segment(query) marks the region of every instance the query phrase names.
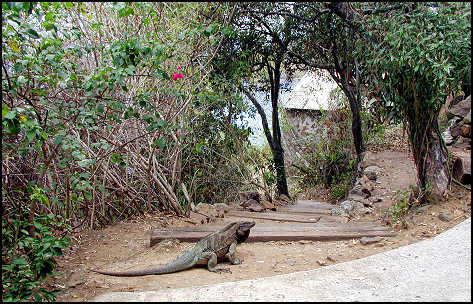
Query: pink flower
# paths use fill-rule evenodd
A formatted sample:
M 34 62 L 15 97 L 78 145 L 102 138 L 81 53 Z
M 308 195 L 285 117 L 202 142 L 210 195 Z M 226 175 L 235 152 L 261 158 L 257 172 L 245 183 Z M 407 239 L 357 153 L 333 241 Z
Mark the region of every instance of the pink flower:
M 181 73 L 174 72 L 174 75 L 172 77 L 173 80 L 176 80 L 180 78 L 184 78 L 184 75 Z
M 180 78 L 182 78 L 183 80 L 184 76 L 182 73 L 180 73 L 174 72 L 174 75 L 172 77 L 173 80 L 175 81 Z M 179 66 L 177 66 L 177 70 L 181 70 L 181 67 Z

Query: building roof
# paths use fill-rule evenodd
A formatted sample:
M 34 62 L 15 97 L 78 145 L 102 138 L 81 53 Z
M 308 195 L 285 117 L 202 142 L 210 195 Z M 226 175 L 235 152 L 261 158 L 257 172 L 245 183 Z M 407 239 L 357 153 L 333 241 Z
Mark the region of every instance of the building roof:
M 319 110 L 327 110 L 335 108 L 333 104 L 330 107 L 330 92 L 337 87 L 337 84 L 327 76 L 326 72 L 320 76 L 311 72 L 307 72 L 300 80 L 290 94 L 283 106 L 284 108 L 289 109 Z

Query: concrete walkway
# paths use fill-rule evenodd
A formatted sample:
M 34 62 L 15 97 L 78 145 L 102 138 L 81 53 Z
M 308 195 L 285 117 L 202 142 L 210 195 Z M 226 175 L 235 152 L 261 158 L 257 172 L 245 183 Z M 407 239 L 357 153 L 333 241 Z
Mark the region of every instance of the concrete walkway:
M 433 238 L 368 257 L 312 270 L 263 278 L 187 288 L 169 289 L 144 292 L 112 292 L 96 297 L 93 301 L 223 301 L 397 301 L 471 301 L 471 217 L 465 221 Z

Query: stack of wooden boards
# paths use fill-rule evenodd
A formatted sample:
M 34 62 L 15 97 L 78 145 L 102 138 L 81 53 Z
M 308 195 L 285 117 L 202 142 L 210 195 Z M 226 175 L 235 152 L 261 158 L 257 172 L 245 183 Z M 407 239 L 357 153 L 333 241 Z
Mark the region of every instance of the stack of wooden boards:
M 284 240 L 288 241 L 305 240 L 335 240 L 377 236 L 395 236 L 390 228 L 374 222 L 347 222 L 346 218 L 337 216 L 330 216 L 330 210 L 335 206 L 325 202 L 303 201 L 297 201 L 295 205 L 283 206 L 278 207 L 277 211 L 254 212 L 230 210 L 225 216 L 225 222 L 236 221 L 242 219 L 249 219 L 264 220 L 264 223 L 258 223 L 251 230 L 250 236 L 246 242 L 259 242 Z M 222 223 L 217 225 L 216 224 L 200 226 L 157 228 L 152 231 L 150 237 L 150 247 L 162 240 L 169 238 L 175 238 L 183 242 L 195 242 L 199 240 L 209 233 L 215 231 L 224 226 Z

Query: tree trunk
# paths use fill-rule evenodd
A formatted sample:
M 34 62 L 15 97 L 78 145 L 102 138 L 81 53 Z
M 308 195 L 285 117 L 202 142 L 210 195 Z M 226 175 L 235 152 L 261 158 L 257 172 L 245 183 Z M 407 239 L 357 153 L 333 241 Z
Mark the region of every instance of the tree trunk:
M 361 161 L 361 154 L 364 152 L 362 133 L 361 129 L 362 125 L 360 113 L 360 105 L 356 97 L 352 94 L 346 94 L 347 98 L 349 101 L 350 107 L 352 114 L 352 132 L 354 140 L 355 149 L 357 156 L 357 162 Z
M 360 114 L 361 102 L 361 97 L 359 92 L 356 87 L 349 84 L 351 81 L 353 84 L 353 77 L 347 76 L 347 70 L 342 70 L 338 63 L 338 59 L 334 53 L 334 58 L 336 62 L 336 69 L 338 76 L 334 73 L 329 70 L 329 72 L 332 78 L 338 85 L 343 91 L 349 102 L 352 115 L 352 133 L 354 141 L 355 149 L 357 156 L 357 161 L 360 162 L 361 160 L 361 155 L 364 151 L 363 141 L 362 134 L 362 123 Z M 354 82 L 359 86 L 359 81 Z
M 272 143 L 271 148 L 276 169 L 277 185 L 278 195 L 284 195 L 289 196 L 286 177 L 284 161 L 284 153 L 281 142 L 281 134 L 279 120 L 278 108 L 278 104 L 280 85 L 280 69 L 281 63 L 280 61 L 276 61 L 273 69 L 268 62 L 267 67 L 270 81 L 271 91 L 272 113 L 272 127 L 273 131 L 272 136 Z
M 426 199 L 430 201 L 437 201 L 441 200 L 445 193 L 451 180 L 449 172 L 448 156 L 448 152 L 439 133 L 437 118 L 435 117 L 430 125 L 425 131 L 426 133 L 425 138 L 423 143 L 419 145 L 414 145 L 411 136 L 416 128 L 416 122 L 409 121 L 410 140 L 414 155 L 414 160 L 417 168 L 418 180 L 418 185 L 420 189 L 425 189 L 429 190 L 425 198 L 422 198 L 422 200 Z
M 285 195 L 289 197 L 288 189 L 285 170 L 284 157 L 284 153 L 281 142 L 281 135 L 278 111 L 278 104 L 280 81 L 280 68 L 281 62 L 276 62 L 274 68 L 267 62 L 267 67 L 270 83 L 272 110 L 272 134 L 271 134 L 265 113 L 258 101 L 243 86 L 239 86 L 242 91 L 250 100 L 256 108 L 261 118 L 264 132 L 272 153 L 276 169 L 277 189 L 279 195 Z
M 276 169 L 277 185 L 278 193 L 279 195 L 283 195 L 283 194 L 289 197 L 288 189 L 285 170 L 284 159 L 284 152 L 282 148 L 281 143 L 279 143 L 278 147 L 276 147 L 272 150 L 273 158 L 275 165 Z

